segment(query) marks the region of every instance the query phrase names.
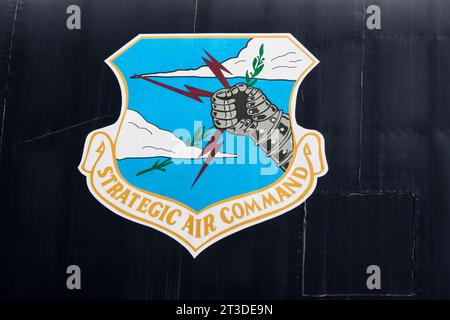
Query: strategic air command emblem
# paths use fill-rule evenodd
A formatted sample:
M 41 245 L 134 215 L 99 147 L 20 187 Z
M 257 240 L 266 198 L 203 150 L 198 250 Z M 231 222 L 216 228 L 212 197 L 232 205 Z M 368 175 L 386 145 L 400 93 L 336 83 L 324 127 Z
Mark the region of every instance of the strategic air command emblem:
M 122 95 L 121 113 L 117 122 L 107 127 L 95 130 L 88 135 L 79 169 L 86 177 L 88 187 L 94 196 L 111 211 L 125 218 L 161 231 L 181 243 L 194 257 L 217 241 L 240 230 L 278 216 L 298 206 L 312 194 L 318 178 L 327 172 L 323 137 L 319 132 L 300 127 L 295 119 L 296 98 L 300 83 L 318 63 L 317 59 L 290 34 L 190 34 L 150 35 L 144 34 L 136 37 L 106 60 L 119 82 Z

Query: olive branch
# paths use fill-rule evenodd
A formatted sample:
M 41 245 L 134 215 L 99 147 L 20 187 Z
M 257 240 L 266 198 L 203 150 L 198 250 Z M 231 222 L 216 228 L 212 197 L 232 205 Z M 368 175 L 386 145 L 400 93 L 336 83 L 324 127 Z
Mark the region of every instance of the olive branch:
M 186 139 L 184 141 L 187 146 L 196 146 L 200 145 L 201 147 L 201 142 L 209 137 L 212 132 L 214 128 L 214 126 L 211 127 L 205 130 L 205 126 L 201 126 L 203 127 L 198 127 L 194 133 L 194 136 L 191 138 L 189 137 Z
M 188 146 L 201 146 L 202 141 L 209 137 L 213 130 L 214 126 L 213 126 L 205 130 L 205 126 L 197 128 L 195 132 L 193 138 L 189 137 L 184 140 L 184 143 Z M 173 163 L 171 159 L 167 159 L 163 161 L 158 160 L 152 164 L 152 166 L 144 170 L 137 172 L 135 176 L 139 176 L 149 172 L 157 170 L 162 172 L 166 172 L 166 167 Z
M 164 172 L 167 170 L 164 168 L 172 163 L 173 163 L 171 159 L 166 159 L 160 163 L 160 160 L 158 160 L 149 168 L 144 170 L 137 173 L 136 176 L 140 176 L 141 175 L 152 171 L 157 170 Z
M 249 72 L 247 69 L 245 76 L 246 79 L 245 79 L 247 86 L 254 86 L 254 84 L 259 80 L 256 78 L 254 78 L 260 74 L 264 67 L 264 62 L 265 58 L 263 57 L 264 51 L 264 44 L 261 44 L 260 48 L 259 49 L 259 55 L 253 59 L 252 65 L 253 71 Z

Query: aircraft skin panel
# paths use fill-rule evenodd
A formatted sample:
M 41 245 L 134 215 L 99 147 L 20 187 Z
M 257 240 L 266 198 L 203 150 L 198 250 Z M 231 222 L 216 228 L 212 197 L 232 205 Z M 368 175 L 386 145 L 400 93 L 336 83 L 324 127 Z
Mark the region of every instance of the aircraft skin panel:
M 0 215 L 0 299 L 310 299 L 321 298 L 450 299 L 450 147 L 450 103 L 449 24 L 450 2 L 382 1 L 379 28 L 367 1 L 298 0 L 156 1 L 76 1 L 82 19 L 76 21 L 71 1 L 39 1 L 22 0 L 0 2 Z M 107 198 L 115 190 L 100 191 L 102 179 L 89 181 L 89 168 L 102 164 L 111 147 L 111 167 L 124 185 L 164 204 L 201 220 L 202 235 L 191 232 L 196 224 L 171 225 L 167 217 L 142 219 L 136 206 L 123 207 Z M 220 210 L 229 200 L 257 198 L 289 175 L 304 184 L 305 191 L 275 207 L 254 220 L 226 222 L 232 211 Z M 263 176 L 251 165 L 226 168 L 216 162 L 238 161 L 241 149 L 210 151 L 241 130 L 237 141 L 251 142 L 250 150 L 266 161 L 263 167 L 277 169 L 275 176 Z M 262 133 L 251 137 L 241 119 L 248 117 L 260 128 L 285 128 L 289 133 L 279 148 L 289 156 L 274 159 L 278 149 L 268 146 Z M 247 104 L 226 109 L 243 97 L 236 93 L 240 82 L 261 89 L 261 93 L 247 89 L 257 102 L 258 122 L 252 118 Z M 82 290 L 67 290 L 68 265 L 81 267 Z M 276 53 L 287 54 L 272 40 L 293 49 L 301 62 L 283 57 L 288 65 L 276 65 Z M 194 138 L 195 129 L 212 130 L 199 145 Z M 188 120 L 192 141 L 175 129 Z M 309 177 L 295 176 L 294 164 L 309 169 Z M 191 170 L 184 170 L 182 161 L 198 160 Z M 262 78 L 246 76 L 246 71 L 255 73 L 262 64 Z M 379 270 L 382 276 L 380 289 L 371 275 Z M 219 235 L 206 217 L 209 212 L 214 215 Z M 165 140 L 142 150 L 161 133 Z M 120 119 L 140 119 L 138 124 L 120 124 Z M 308 133 L 317 135 L 305 144 L 299 139 Z M 278 72 L 283 68 L 302 68 L 300 72 Z M 137 134 L 123 142 L 121 133 Z M 248 64 L 239 68 L 240 56 Z M 248 46 L 247 56 L 238 54 Z

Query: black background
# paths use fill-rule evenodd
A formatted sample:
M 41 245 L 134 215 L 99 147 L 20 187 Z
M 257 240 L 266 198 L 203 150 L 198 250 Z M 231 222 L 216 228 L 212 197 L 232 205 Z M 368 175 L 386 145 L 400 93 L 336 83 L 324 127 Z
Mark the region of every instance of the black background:
M 450 63 L 450 2 L 417 0 L 363 1 L 335 0 L 246 0 L 163 0 L 115 1 L 107 0 L 1 0 L 0 5 L 1 209 L 0 234 L 1 251 L 0 298 L 194 299 L 231 298 L 299 299 L 307 297 L 450 298 L 450 144 Z M 93 130 L 115 122 L 120 112 L 121 100 L 119 86 L 112 72 L 103 61 L 139 33 L 215 33 L 291 33 L 321 61 L 302 83 L 298 97 L 297 118 L 302 126 L 320 131 L 325 137 L 329 173 L 319 180 L 315 193 L 305 204 L 282 216 L 239 232 L 210 247 L 195 259 L 175 241 L 158 232 L 114 215 L 90 195 L 84 177 L 77 171 L 86 135 Z M 378 264 L 382 272 L 382 290 L 375 291 L 366 289 L 366 266 Z M 82 290 L 66 289 L 66 267 L 71 264 L 80 265 L 82 272 Z M 375 3 L 381 7 L 381 30 L 367 30 L 365 7 Z M 66 8 L 73 3 L 81 7 L 81 30 L 68 30 Z

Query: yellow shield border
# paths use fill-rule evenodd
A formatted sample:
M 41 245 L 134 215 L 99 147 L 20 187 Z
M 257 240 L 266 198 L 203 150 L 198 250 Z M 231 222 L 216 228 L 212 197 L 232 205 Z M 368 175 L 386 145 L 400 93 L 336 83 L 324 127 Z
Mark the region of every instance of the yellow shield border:
M 328 169 L 324 148 L 324 139 L 318 131 L 304 129 L 298 125 L 295 118 L 296 98 L 300 84 L 305 76 L 320 62 L 290 34 L 142 34 L 137 36 L 104 61 L 112 69 L 118 80 L 121 89 L 122 99 L 121 113 L 117 122 L 111 126 L 110 130 L 99 129 L 92 132 L 87 137 L 79 170 L 86 176 L 87 184 L 91 192 L 101 203 L 120 216 L 163 232 L 181 243 L 191 254 L 194 258 L 205 249 L 221 239 L 238 231 L 280 215 L 296 207 L 306 200 L 314 191 L 318 177 L 325 175 Z M 115 154 L 115 147 L 128 105 L 128 90 L 124 76 L 112 61 L 140 40 L 149 38 L 287 38 L 307 56 L 311 59 L 311 63 L 302 73 L 296 81 L 290 96 L 289 113 L 294 142 L 294 154 L 292 160 L 303 157 L 306 161 L 310 176 L 301 192 L 284 204 L 257 214 L 253 217 L 234 223 L 204 239 L 190 239 L 178 229 L 166 224 L 161 221 L 137 214 L 135 210 L 129 210 L 107 198 L 95 183 L 95 170 L 99 162 L 110 156 L 114 174 L 128 188 L 157 200 L 172 204 L 180 208 L 179 210 L 199 218 L 220 207 L 224 209 L 227 205 L 247 197 L 261 195 L 267 190 L 274 187 L 286 178 L 294 174 L 294 160 L 284 174 L 276 181 L 264 188 L 214 203 L 198 211 L 176 200 L 141 189 L 128 183 L 121 175 L 117 165 Z M 314 167 L 310 158 L 311 153 L 311 143 L 317 143 L 318 156 Z

